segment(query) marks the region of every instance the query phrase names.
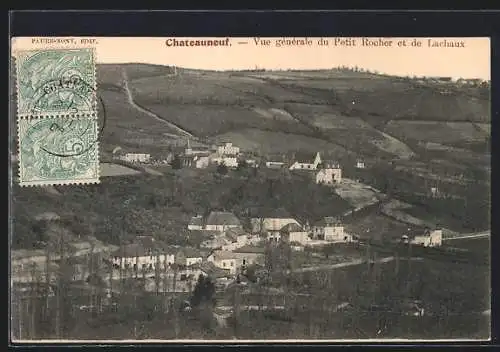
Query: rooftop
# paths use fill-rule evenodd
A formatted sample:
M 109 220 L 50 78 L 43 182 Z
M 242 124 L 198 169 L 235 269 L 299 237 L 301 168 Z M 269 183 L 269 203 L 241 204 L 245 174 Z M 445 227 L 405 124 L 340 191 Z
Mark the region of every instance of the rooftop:
M 335 225 L 341 226 L 341 224 L 340 220 L 335 217 L 326 217 L 316 222 L 314 225 L 315 226 L 323 227 L 328 226 L 337 226 Z
M 302 227 L 298 225 L 295 223 L 289 223 L 281 228 L 280 231 L 282 233 L 301 232 L 303 231 Z
M 275 162 L 286 163 L 290 162 L 290 156 L 285 154 L 272 154 L 270 155 L 269 155 L 264 159 L 268 162 Z
M 337 161 L 329 160 L 323 160 L 322 163 L 322 167 L 323 169 L 332 168 L 340 168 L 340 166 L 338 162 Z
M 206 220 L 206 224 L 209 225 L 241 225 L 241 224 L 239 220 L 233 213 L 229 212 L 222 212 L 212 211 L 209 215 Z
M 291 160 L 301 163 L 313 163 L 315 158 L 318 153 L 299 151 L 295 152 L 294 152 L 290 155 Z
M 239 248 L 233 251 L 235 253 L 251 253 L 264 254 L 265 252 L 265 248 L 261 247 L 247 245 Z
M 239 228 L 230 228 L 232 229 L 228 229 L 225 233 L 226 237 L 233 241 L 236 241 L 239 235 L 240 236 L 246 236 L 247 234 L 245 231 Z
M 186 258 L 194 258 L 203 257 L 203 254 L 198 250 L 194 248 L 190 247 L 185 247 L 181 249 L 178 251 L 184 254 Z
M 215 260 L 227 260 L 236 259 L 237 255 L 236 256 L 233 252 L 221 250 L 216 250 L 212 252 L 213 255 Z
M 206 274 L 211 277 L 215 279 L 220 278 L 231 276 L 229 270 L 216 267 L 213 263 L 209 262 L 204 262 L 200 265 L 200 269 Z
M 189 225 L 198 226 L 202 226 L 203 224 L 203 217 L 201 216 L 195 216 L 193 217 L 192 217 L 189 223 Z
M 115 256 L 129 257 L 142 256 L 161 254 L 175 254 L 179 249 L 176 247 L 170 246 L 161 241 L 156 241 L 148 243 L 146 242 L 150 241 L 141 239 L 138 242 L 126 245 L 121 248 L 119 248 L 113 252 L 114 257 Z

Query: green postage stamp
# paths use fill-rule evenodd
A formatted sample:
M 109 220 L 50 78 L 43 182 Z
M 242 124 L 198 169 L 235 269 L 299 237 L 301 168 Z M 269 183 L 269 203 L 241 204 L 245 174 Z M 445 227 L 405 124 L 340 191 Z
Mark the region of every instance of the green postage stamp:
M 18 110 L 18 118 L 33 116 L 96 116 L 96 81 L 94 48 L 81 48 L 79 49 L 52 49 L 33 51 L 19 51 L 16 56 L 16 67 Z
M 22 51 L 16 52 L 17 109 L 19 181 L 21 186 L 99 183 L 98 130 L 96 84 L 95 51 L 91 48 L 67 49 L 49 49 Z
M 18 160 L 19 164 L 19 182 L 22 186 L 94 183 L 99 182 L 98 137 L 97 119 L 91 118 L 57 117 L 50 118 L 24 118 L 18 120 L 19 154 Z

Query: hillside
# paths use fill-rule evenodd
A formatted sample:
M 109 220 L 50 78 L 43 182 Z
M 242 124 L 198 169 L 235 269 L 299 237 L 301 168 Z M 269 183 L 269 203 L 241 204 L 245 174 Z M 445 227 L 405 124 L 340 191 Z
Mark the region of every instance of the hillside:
M 192 142 L 231 141 L 245 150 L 263 154 L 307 150 L 313 152 L 319 151 L 342 162 L 347 177 L 358 178 L 352 166 L 356 158 L 386 165 L 388 160 L 394 161 L 391 167 L 378 168 L 377 174 L 363 175 L 367 183 L 378 186 L 393 183 L 392 196 L 401 196 L 413 204 L 407 194 L 428 192 L 436 177 L 445 180 L 447 189 L 466 200 L 449 206 L 473 217 L 479 206 L 489 203 L 489 145 L 490 135 L 489 96 L 478 89 L 454 89 L 450 94 L 442 95 L 438 87 L 418 85 L 410 80 L 361 72 L 349 72 L 336 70 L 305 72 L 214 72 L 179 69 L 176 76 L 170 67 L 144 64 L 98 65 L 98 91 L 101 123 L 105 123 L 99 144 L 103 160 L 107 160 L 115 147 L 119 146 L 126 152 L 140 151 L 162 155 L 174 145 L 183 145 L 190 137 Z M 230 203 L 242 214 L 254 201 L 276 205 L 289 204 L 297 211 L 310 208 L 298 216 L 329 215 L 347 209 L 347 204 L 335 195 L 329 211 L 327 203 L 318 202 L 317 214 L 309 213 L 317 199 L 290 195 L 269 199 L 265 197 L 264 184 L 253 184 L 263 195 L 252 198 L 250 188 L 233 188 L 247 195 L 240 201 L 220 195 L 221 187 L 204 176 L 190 176 L 187 182 L 197 177 L 206 182 L 193 188 L 193 198 L 176 198 L 171 194 L 156 197 L 172 189 L 173 176 L 135 175 L 103 179 L 102 186 L 58 187 L 59 194 L 36 188 L 14 188 L 15 219 L 16 233 L 23 238 L 30 237 L 32 216 L 37 212 L 50 208 L 77 223 L 93 224 L 91 231 L 99 232 L 115 243 L 124 231 L 131 234 L 147 231 L 176 238 L 191 214 L 211 206 L 225 207 Z M 129 213 L 122 209 L 126 197 L 140 198 L 135 210 Z M 433 210 L 443 204 L 419 196 L 417 200 L 420 207 L 430 205 Z M 15 82 L 11 84 L 11 121 L 15 121 Z M 487 214 L 481 213 L 472 228 L 488 226 Z M 118 217 L 132 218 L 129 229 L 122 229 Z M 15 148 L 15 124 L 12 123 L 11 146 Z M 464 216 L 456 211 L 453 221 L 459 223 Z M 289 185 L 283 184 L 279 189 L 288 194 Z M 215 190 L 203 190 L 208 185 L 213 185 Z M 25 240 L 18 238 L 15 242 L 19 245 Z

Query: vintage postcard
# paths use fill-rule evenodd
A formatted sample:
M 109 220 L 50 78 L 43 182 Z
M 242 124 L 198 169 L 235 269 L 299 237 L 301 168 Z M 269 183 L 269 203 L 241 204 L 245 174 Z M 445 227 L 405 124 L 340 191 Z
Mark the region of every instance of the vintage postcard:
M 490 42 L 488 38 L 271 38 L 21 37 L 12 39 L 11 102 L 12 230 L 10 234 L 10 334 L 13 342 L 42 341 L 118 342 L 131 341 L 203 342 L 412 341 L 490 340 L 490 102 Z

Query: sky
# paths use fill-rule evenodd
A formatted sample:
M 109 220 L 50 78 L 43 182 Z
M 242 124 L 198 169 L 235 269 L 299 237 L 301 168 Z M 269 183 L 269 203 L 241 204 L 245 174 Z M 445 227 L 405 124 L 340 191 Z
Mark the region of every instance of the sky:
M 57 37 L 64 41 L 48 44 L 39 39 L 57 39 L 48 37 L 42 38 L 23 38 L 13 38 L 12 51 L 21 50 L 41 49 L 49 47 L 74 47 L 89 46 L 96 47 L 97 63 L 144 63 L 166 65 L 197 69 L 218 70 L 232 70 L 261 68 L 269 70 L 278 69 L 328 69 L 340 66 L 358 67 L 392 75 L 407 76 L 444 76 L 456 78 L 473 78 L 490 79 L 490 43 L 489 38 L 367 38 L 372 42 L 381 40 L 386 43 L 392 42 L 392 46 L 364 46 L 361 38 L 338 38 L 335 46 L 335 38 L 328 38 L 329 46 L 319 45 L 320 38 L 307 38 L 310 45 L 294 46 L 275 46 L 276 41 L 284 39 L 290 40 L 295 38 L 260 38 L 270 40 L 271 44 L 267 46 L 256 44 L 255 38 L 230 38 L 231 46 L 205 47 L 175 47 L 166 45 L 166 40 L 173 38 L 119 37 L 99 37 L 89 38 L 93 43 L 81 43 L 81 37 Z M 429 47 L 429 41 L 434 42 L 463 42 L 463 47 Z M 188 38 L 174 37 L 177 41 L 185 39 L 191 40 L 224 39 L 226 38 Z M 420 47 L 411 46 L 415 39 L 422 43 Z M 406 41 L 406 46 L 398 46 L 398 41 Z M 306 41 L 298 37 L 294 39 Z

